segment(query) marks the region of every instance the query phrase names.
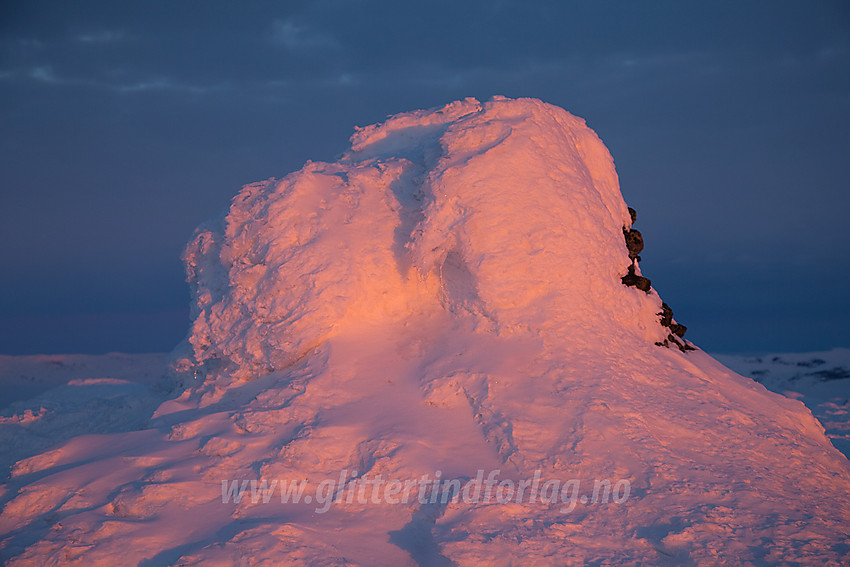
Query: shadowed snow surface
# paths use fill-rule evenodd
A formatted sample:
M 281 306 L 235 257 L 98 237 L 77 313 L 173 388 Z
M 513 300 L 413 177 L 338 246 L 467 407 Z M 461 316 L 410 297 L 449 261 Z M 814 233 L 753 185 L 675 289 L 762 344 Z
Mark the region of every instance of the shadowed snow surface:
M 667 335 L 659 323 L 661 298 L 621 284 L 630 262 L 622 233 L 632 223 L 607 149 L 581 119 L 541 101 L 495 98 L 484 105 L 471 98 L 437 109 L 402 114 L 355 132 L 350 149 L 335 163 L 308 163 L 300 172 L 243 187 L 226 215 L 200 228 L 184 254 L 193 295 L 193 325 L 186 343 L 175 351 L 173 366 L 182 394 L 161 404 L 145 427 L 122 433 L 76 437 L 48 451 L 17 461 L 4 488 L 0 551 L 15 564 L 166 565 L 292 564 L 297 565 L 520 565 L 588 564 L 837 563 L 849 551 L 850 467 L 803 404 L 733 373 L 701 351 L 683 353 L 654 345 Z M 501 479 L 579 479 L 586 488 L 596 479 L 630 482 L 630 497 L 622 503 L 581 503 L 568 512 L 560 502 L 334 503 L 324 514 L 308 503 L 222 501 L 222 480 L 307 480 L 313 488 L 347 470 L 369 478 L 416 479 L 439 470 L 443 479 L 471 479 L 480 471 L 499 470 Z

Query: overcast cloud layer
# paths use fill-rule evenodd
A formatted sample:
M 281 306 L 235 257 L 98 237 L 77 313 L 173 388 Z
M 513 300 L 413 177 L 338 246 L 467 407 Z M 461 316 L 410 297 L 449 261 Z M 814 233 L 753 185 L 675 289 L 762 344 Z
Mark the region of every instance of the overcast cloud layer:
M 0 263 L 0 353 L 168 351 L 186 332 L 188 295 L 178 257 L 196 225 L 223 210 L 242 184 L 298 170 L 306 160 L 331 160 L 344 149 L 354 126 L 381 121 L 386 115 L 472 96 L 485 100 L 495 94 L 539 97 L 585 118 L 613 152 L 626 201 L 639 211 L 638 225 L 647 243 L 642 267 L 698 345 L 710 351 L 743 352 L 816 349 L 850 345 L 848 219 L 850 200 L 850 7 L 844 2 L 699 3 L 654 1 L 649 9 L 634 2 L 400 2 L 338 1 L 233 4 L 229 2 L 19 2 L 0 6 Z

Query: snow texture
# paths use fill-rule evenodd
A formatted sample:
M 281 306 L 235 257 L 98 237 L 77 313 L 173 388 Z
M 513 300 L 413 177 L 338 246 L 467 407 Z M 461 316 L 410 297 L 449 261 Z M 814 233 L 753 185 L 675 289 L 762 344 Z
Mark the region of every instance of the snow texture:
M 608 150 L 580 118 L 538 100 L 496 98 L 484 104 L 469 98 L 438 109 L 401 114 L 355 132 L 349 149 L 336 163 L 311 163 L 284 178 L 248 185 L 235 197 L 227 214 L 199 229 L 184 255 L 193 296 L 193 323 L 187 342 L 175 351 L 173 369 L 183 393 L 161 404 L 145 427 L 113 434 L 80 436 L 16 462 L 1 497 L 0 550 L 11 564 L 130 565 L 485 565 L 840 564 L 850 550 L 850 465 L 805 406 L 733 372 L 700 350 L 684 353 L 654 345 L 668 334 L 660 324 L 661 298 L 620 283 L 631 262 L 622 234 L 631 221 Z M 518 482 L 529 478 L 629 481 L 631 494 L 623 503 L 583 503 L 566 513 L 561 503 L 521 502 L 379 503 L 337 502 L 324 513 L 305 503 L 222 502 L 222 480 L 303 479 L 315 486 L 348 470 L 370 478 L 415 479 L 439 470 L 443 479 L 472 479 L 481 469 Z M 37 409 L 15 413 L 20 423 L 40 419 Z

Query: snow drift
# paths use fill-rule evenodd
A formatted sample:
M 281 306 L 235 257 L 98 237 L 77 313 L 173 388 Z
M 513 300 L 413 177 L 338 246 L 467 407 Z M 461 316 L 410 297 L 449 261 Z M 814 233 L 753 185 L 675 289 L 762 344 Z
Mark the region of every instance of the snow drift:
M 355 132 L 350 149 L 335 163 L 311 163 L 284 178 L 248 185 L 235 197 L 227 215 L 200 228 L 184 254 L 193 296 L 193 326 L 173 363 L 186 388 L 180 397 L 160 405 L 147 430 L 72 439 L 58 448 L 16 463 L 4 497 L 3 549 L 13 563 L 143 564 L 450 565 L 624 564 L 781 562 L 836 563 L 849 551 L 850 467 L 805 406 L 733 373 L 699 350 L 685 353 L 656 345 L 667 337 L 660 296 L 621 283 L 632 263 L 623 234 L 632 224 L 608 150 L 582 120 L 538 100 L 495 98 L 483 105 L 471 98 L 437 109 L 401 114 Z M 369 500 L 347 497 L 343 487 L 372 479 L 471 480 L 484 470 L 517 488 L 526 478 L 576 480 L 584 498 L 565 502 L 538 498 Z M 235 496 L 228 487 L 296 480 L 318 487 L 340 478 L 332 505 Z M 628 487 L 627 498 L 605 503 L 591 501 L 588 487 L 600 480 Z

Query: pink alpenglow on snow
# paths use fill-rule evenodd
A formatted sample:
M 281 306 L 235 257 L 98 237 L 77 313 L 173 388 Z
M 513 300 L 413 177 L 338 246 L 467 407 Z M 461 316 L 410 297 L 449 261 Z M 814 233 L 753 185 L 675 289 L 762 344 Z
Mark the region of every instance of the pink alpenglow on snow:
M 850 551 L 850 467 L 805 406 L 732 372 L 701 351 L 662 347 L 673 328 L 668 310 L 650 285 L 623 285 L 627 275 L 641 276 L 634 249 L 623 238 L 633 226 L 609 152 L 583 120 L 540 100 L 495 98 L 483 104 L 471 98 L 436 109 L 404 113 L 354 132 L 349 150 L 335 163 L 308 163 L 298 172 L 243 187 L 225 215 L 199 228 L 184 255 L 193 296 L 193 322 L 188 338 L 174 353 L 175 398 L 161 404 L 143 430 L 77 437 L 15 464 L 2 494 L 0 552 L 13 565 L 50 564 L 91 565 L 440 565 L 838 564 Z M 617 487 L 616 498 L 596 499 L 596 487 Z M 491 480 L 490 491 L 465 497 Z

